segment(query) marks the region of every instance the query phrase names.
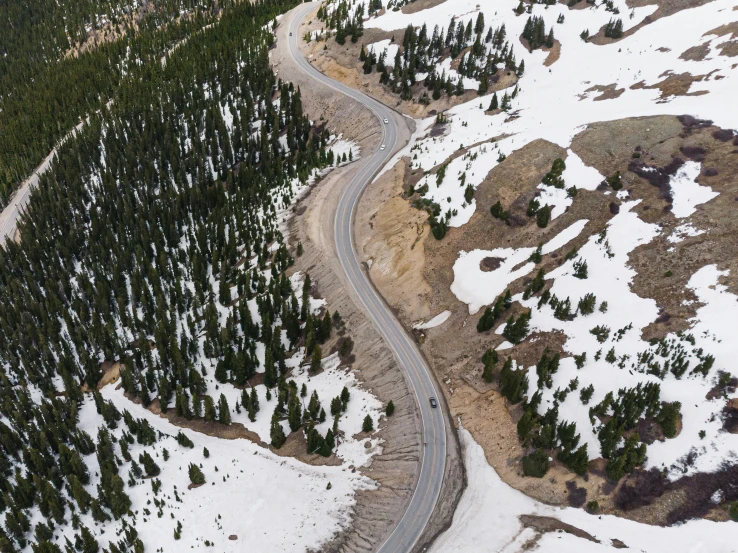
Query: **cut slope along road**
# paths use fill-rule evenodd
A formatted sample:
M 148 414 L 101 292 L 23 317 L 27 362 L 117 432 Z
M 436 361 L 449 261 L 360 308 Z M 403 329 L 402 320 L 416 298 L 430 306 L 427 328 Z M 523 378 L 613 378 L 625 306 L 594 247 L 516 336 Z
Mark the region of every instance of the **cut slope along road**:
M 367 313 L 394 354 L 416 397 L 421 418 L 424 445 L 421 449 L 421 463 L 412 497 L 405 512 L 391 533 L 384 541 L 375 545 L 375 550 L 381 553 L 409 552 L 416 546 L 435 508 L 443 483 L 446 459 L 446 429 L 448 421 L 440 401 L 438 408 L 431 408 L 429 397 L 439 398 L 430 369 L 418 348 L 378 293 L 361 267 L 354 245 L 353 230 L 355 209 L 364 189 L 393 155 L 398 139 L 396 113 L 385 105 L 343 84 L 329 78 L 314 68 L 301 53 L 299 47 L 299 27 L 304 18 L 318 7 L 318 2 L 301 5 L 287 30 L 282 30 L 288 41 L 290 54 L 299 68 L 310 78 L 360 103 L 377 117 L 382 132 L 384 149 L 377 149 L 347 185 L 338 203 L 334 224 L 334 231 L 337 257 L 349 283 Z

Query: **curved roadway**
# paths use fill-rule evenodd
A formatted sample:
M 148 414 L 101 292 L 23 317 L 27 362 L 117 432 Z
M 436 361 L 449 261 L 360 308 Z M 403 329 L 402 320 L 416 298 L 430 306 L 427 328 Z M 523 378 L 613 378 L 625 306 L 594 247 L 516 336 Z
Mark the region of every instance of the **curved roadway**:
M 416 546 L 433 512 L 443 483 L 446 455 L 446 417 L 442 407 L 430 408 L 429 397 L 439 398 L 430 370 L 415 344 L 375 289 L 362 269 L 354 248 L 353 233 L 354 213 L 363 190 L 376 174 L 389 160 L 395 149 L 397 141 L 397 124 L 395 112 L 377 101 L 320 73 L 304 58 L 299 49 L 299 27 L 302 20 L 319 5 L 311 2 L 298 8 L 288 30 L 291 34 L 288 39 L 290 53 L 296 64 L 312 79 L 364 105 L 379 119 L 385 150 L 377 149 L 346 187 L 338 204 L 334 224 L 336 253 L 348 281 L 405 373 L 415 394 L 422 421 L 423 440 L 426 444 L 421 450 L 421 466 L 411 500 L 403 516 L 383 543 L 376 545 L 376 551 L 383 553 L 409 552 Z

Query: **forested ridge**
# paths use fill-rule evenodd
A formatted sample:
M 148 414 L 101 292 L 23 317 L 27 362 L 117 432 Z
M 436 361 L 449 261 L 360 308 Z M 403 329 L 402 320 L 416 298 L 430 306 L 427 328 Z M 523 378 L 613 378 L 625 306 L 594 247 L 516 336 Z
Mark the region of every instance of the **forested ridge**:
M 11 193 L 51 150 L 59 139 L 66 135 L 81 119 L 93 113 L 111 99 L 125 77 L 135 79 L 146 73 L 148 67 L 159 61 L 172 45 L 212 21 L 219 10 L 232 5 L 232 1 L 192 0 L 159 0 L 141 5 L 130 0 L 61 2 L 50 0 L 34 0 L 30 2 L 7 2 L 0 6 L 0 142 L 0 207 L 6 204 Z M 114 26 L 120 37 L 78 56 L 69 54 L 74 47 L 86 39 L 88 32 Z
M 329 455 L 335 443 L 331 429 L 325 438 L 311 427 L 326 415 L 315 393 L 303 412 L 296 388 L 286 381 L 286 359 L 302 346 L 314 369 L 319 368 L 322 343 L 341 320 L 326 311 L 320 319 L 310 307 L 310 276 L 300 291 L 284 274 L 293 261 L 279 230 L 278 209 L 288 207 L 297 187 L 334 162 L 326 130 L 312 126 L 302 110 L 300 91 L 276 79 L 268 62 L 272 19 L 295 4 L 295 0 L 267 0 L 228 7 L 215 27 L 191 35 L 165 64 L 148 64 L 145 78 L 125 79 L 117 90 L 115 102 L 91 116 L 89 124 L 59 148 L 58 156 L 40 182 L 19 225 L 21 243 L 8 242 L 0 253 L 0 507 L 4 512 L 0 551 L 67 552 L 100 550 L 92 526 L 114 520 L 128 520 L 105 547 L 110 553 L 145 550 L 137 534 L 127 489 L 163 470 L 148 452 L 132 459 L 129 444 L 153 445 L 162 435 L 93 392 L 97 409 L 106 424 L 95 437 L 76 427 L 85 390 L 96 390 L 103 361 L 122 363 L 121 382 L 126 392 L 146 406 L 153 401 L 183 417 L 229 424 L 232 405 L 204 394 L 204 378 L 211 367 L 218 382 L 245 387 L 257 372 L 278 399 L 272 420 L 272 444 L 279 448 L 285 437 L 279 420 L 288 418 L 292 431 L 305 425 L 310 450 Z M 350 397 L 347 390 L 330 405 L 336 424 Z M 240 404 L 252 415 L 260 406 L 245 388 Z M 92 486 L 87 461 L 94 453 L 100 473 L 97 487 Z M 189 476 L 193 484 L 202 483 L 203 475 L 194 464 Z M 117 428 L 121 421 L 127 427 L 119 441 L 108 429 Z M 182 433 L 176 439 L 183 448 L 192 445 Z M 153 500 L 161 518 L 164 501 Z M 263 344 L 264 356 L 260 361 L 256 343 Z

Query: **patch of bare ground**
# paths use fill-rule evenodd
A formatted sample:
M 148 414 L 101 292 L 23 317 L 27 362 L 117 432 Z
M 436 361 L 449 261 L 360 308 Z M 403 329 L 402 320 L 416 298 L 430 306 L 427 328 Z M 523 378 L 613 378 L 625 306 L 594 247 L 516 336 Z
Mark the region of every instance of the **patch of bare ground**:
M 674 74 L 670 70 L 659 76 L 664 78 L 660 81 L 651 85 L 645 85 L 643 80 L 630 86 L 631 89 L 658 89 L 660 92 L 660 101 L 665 101 L 674 96 L 701 96 L 709 93 L 705 90 L 691 92 L 689 91 L 693 83 L 708 80 L 718 70 L 714 70 L 707 74 L 701 75 L 693 75 L 687 72 L 679 74 Z
M 685 118 L 686 125 L 672 115 L 593 124 L 574 139 L 571 147 L 587 164 L 595 166 L 607 176 L 621 169 L 624 186 L 632 198 L 639 198 L 643 200 L 636 209 L 643 220 L 663 226 L 661 234 L 649 243 L 636 249 L 630 256 L 631 266 L 638 272 L 631 287 L 639 296 L 655 298 L 660 311 L 657 321 L 644 329 L 644 338 L 648 339 L 688 328 L 687 320 L 694 315 L 694 306 L 685 305 L 685 301 L 694 300 L 694 296 L 686 287 L 688 280 L 700 267 L 713 263 L 732 272 L 723 281 L 733 293 L 738 292 L 738 279 L 733 275 L 738 268 L 738 224 L 732 216 L 738 194 L 738 156 L 731 153 L 734 149 L 731 140 L 723 140 L 724 132 L 708 124 L 695 124 Z M 708 203 L 702 204 L 691 218 L 693 227 L 709 231 L 673 244 L 666 239 L 680 223 L 670 212 L 671 198 L 667 179 L 685 160 L 701 161 L 703 170 L 697 182 L 711 187 L 720 194 Z M 627 159 L 628 170 L 622 172 L 622 165 Z
M 707 32 L 702 36 L 708 36 L 713 35 L 719 37 L 730 35 L 730 39 L 738 39 L 738 21 L 734 22 L 728 23 Z
M 692 500 L 696 477 L 682 478 L 679 484 L 662 489 L 661 484 L 635 492 L 641 503 L 630 502 L 625 485 L 644 473 L 639 472 L 615 485 L 606 479 L 603 460 L 593 460 L 587 478 L 577 477 L 555 460 L 544 479 L 522 477 L 520 459 L 528 452 L 519 444 L 515 427 L 523 408 L 509 405 L 497 390 L 497 385 L 482 381 L 480 357 L 487 348 L 495 348 L 504 338 L 493 333 L 478 334 L 475 326 L 482 312 L 473 315 L 450 293 L 454 264 L 461 250 L 531 247 L 545 241 L 576 220 L 589 219 L 585 232 L 561 251 L 544 256 L 541 266 L 547 273 L 564 261 L 564 254 L 604 228 L 621 201 L 600 191 L 580 190 L 569 210 L 541 230 L 525 213 L 529 201 L 537 192 L 536 187 L 557 157 L 567 157 L 564 149 L 540 139 L 522 147 L 494 168 L 475 192 L 476 211 L 467 225 L 451 229 L 441 242 L 427 236 L 424 251 L 424 276 L 431 290 L 423 289 L 424 307 L 432 314 L 448 309 L 452 314 L 443 325 L 416 334 L 440 381 L 455 420 L 459 417 L 485 452 L 486 459 L 506 483 L 535 498 L 551 504 L 581 505 L 596 499 L 602 511 L 652 524 L 668 524 L 695 516 L 722 517 L 725 513 L 700 499 Z M 683 302 L 693 298 L 685 284 L 698 268 L 711 263 L 730 271 L 722 283 L 738 294 L 738 240 L 738 222 L 732 215 L 738 195 L 738 155 L 730 153 L 735 149 L 733 134 L 691 117 L 658 116 L 592 124 L 574 138 L 571 148 L 586 163 L 608 177 L 619 170 L 629 198 L 642 200 L 634 209 L 643 220 L 662 226 L 662 233 L 649 244 L 639 247 L 630 255 L 630 264 L 637 272 L 631 289 L 642 297 L 654 298 L 662 312 L 657 321 L 643 331 L 645 340 L 686 328 L 697 307 Z M 666 239 L 683 220 L 677 220 L 671 212 L 670 176 L 688 159 L 702 162 L 703 171 L 698 180 L 721 194 L 698 208 L 690 222 L 707 233 L 670 244 Z M 509 354 L 523 366 L 533 366 L 546 347 L 559 352 L 566 337 L 559 333 L 538 333 L 513 348 L 501 351 L 503 359 Z M 510 225 L 490 216 L 489 207 L 498 201 L 510 212 Z M 733 474 L 727 468 L 721 477 L 701 484 L 715 487 L 732 482 Z M 378 282 L 379 290 L 390 299 L 413 291 L 388 290 L 393 284 Z M 644 420 L 640 427 L 649 440 L 665 439 Z M 512 294 L 522 291 L 528 280 L 523 278 L 510 286 Z M 393 249 L 404 247 L 408 254 L 412 240 L 395 241 Z M 390 243 L 392 235 L 379 233 L 373 239 Z M 404 315 L 411 312 L 390 301 Z M 377 209 L 372 203 L 359 209 Z M 513 314 L 521 309 L 513 304 Z M 402 319 L 409 326 L 414 320 Z
M 389 421 L 382 420 L 378 434 L 382 441 L 382 454 L 374 457 L 370 466 L 357 469 L 380 484 L 377 490 L 357 491 L 351 527 L 321 549 L 327 552 L 340 551 L 346 553 L 371 551 L 392 529 L 400 519 L 410 499 L 418 472 L 421 452 L 420 437 L 420 422 L 414 397 L 402 372 L 374 326 L 368 319 L 347 285 L 343 271 L 335 255 L 333 223 L 336 206 L 344 187 L 363 166 L 367 157 L 331 173 L 313 186 L 307 195 L 300 200 L 289 223 L 289 241 L 292 246 L 302 242 L 304 255 L 296 257 L 295 270 L 306 271 L 317 282 L 331 312 L 338 310 L 346 324 L 346 332 L 355 342 L 353 368 L 361 382 L 385 404 L 390 400 L 394 401 L 395 413 Z M 304 109 L 312 120 L 327 123 L 332 132 L 342 133 L 346 139 L 357 141 L 363 153 L 378 148 L 380 137 L 378 121 L 365 107 L 308 78 L 295 66 L 287 47 L 287 32 L 294 13 L 289 11 L 280 22 L 277 32 L 277 46 L 271 53 L 271 59 L 279 76 L 301 87 Z M 456 434 L 450 431 L 447 441 L 446 473 L 440 498 L 432 519 L 419 543 L 419 549 L 449 524 L 463 488 L 464 478 Z M 408 140 L 412 132 L 407 119 L 396 114 L 401 144 Z M 363 91 L 367 90 L 355 81 L 348 81 Z M 316 44 L 302 44 L 309 52 Z M 341 68 L 350 74 L 356 70 Z
M 589 88 L 584 91 L 585 93 L 594 92 L 599 92 L 600 94 L 592 99 L 594 101 L 601 101 L 611 99 L 615 99 L 619 97 L 623 94 L 624 90 L 623 88 L 617 88 L 617 83 L 613 83 L 605 86 L 601 85 L 596 85 Z
M 360 40 L 354 44 L 348 39 L 344 45 L 337 44 L 333 38 L 300 44 L 305 55 L 316 68 L 328 76 L 362 92 L 399 111 L 414 118 L 422 118 L 434 115 L 478 97 L 477 91 L 468 90 L 461 96 L 442 94 L 439 100 L 432 100 L 432 92 L 421 83 L 416 83 L 411 89 L 412 100 L 403 100 L 387 86 L 379 83 L 380 75 L 376 70 L 367 75 L 363 70 L 363 63 L 359 59 L 362 45 L 370 44 L 387 39 L 401 44 L 404 30 L 385 31 L 378 29 L 366 29 Z M 518 79 L 514 72 L 501 69 L 496 74 L 490 77 L 488 93 L 514 86 Z M 308 17 L 300 30 L 300 37 L 309 32 L 324 29 L 324 24 L 316 17 Z M 425 104 L 418 101 L 426 94 L 429 103 Z M 416 0 L 418 4 L 424 0 Z
M 554 44 L 552 48 L 542 48 L 543 50 L 548 52 L 548 56 L 544 62 L 544 66 L 549 67 L 553 65 L 560 58 L 561 52 L 561 44 L 558 40 L 554 40 Z
M 728 57 L 734 57 L 738 56 L 738 21 L 726 24 L 725 24 L 704 34 L 704 36 L 713 35 L 721 37 L 730 35 L 729 40 L 719 44 L 715 47 L 720 51 L 720 55 Z
M 101 364 L 102 376 L 97 385 L 98 390 L 109 384 L 116 382 L 119 379 L 121 366 L 120 362 L 105 362 Z
M 717 45 L 717 47 L 720 51 L 720 55 L 728 57 L 738 57 L 738 40 L 731 40 Z
M 717 521 L 725 521 L 729 519 L 727 510 L 731 502 L 738 500 L 738 466 L 726 463 L 716 471 L 689 476 L 670 482 L 656 469 L 635 472 L 623 480 L 615 496 L 615 503 L 624 517 L 655 525 L 669 525 L 697 518 L 706 518 Z M 716 504 L 714 500 L 717 493 L 723 498 Z

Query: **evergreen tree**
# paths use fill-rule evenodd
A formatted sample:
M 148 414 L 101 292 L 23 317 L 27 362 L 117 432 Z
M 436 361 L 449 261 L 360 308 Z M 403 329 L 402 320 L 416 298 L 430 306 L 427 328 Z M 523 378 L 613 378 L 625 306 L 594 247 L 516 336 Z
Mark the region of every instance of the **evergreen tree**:
M 190 480 L 193 485 L 201 485 L 205 483 L 205 477 L 203 473 L 199 467 L 193 463 L 190 463 L 188 469 L 188 473 Z
M 257 393 L 255 388 L 252 388 L 250 398 L 248 409 L 248 414 L 250 422 L 254 422 L 256 418 L 256 414 L 259 410 L 259 401 Z
M 211 396 L 207 395 L 204 398 L 204 418 L 206 422 L 213 422 L 217 419 L 217 415 L 214 402 Z
M 551 217 L 551 208 L 549 205 L 545 205 L 541 208 L 539 208 L 536 214 L 536 222 L 539 228 L 543 228 L 547 227 Z
M 386 408 L 385 412 L 387 417 L 391 417 L 394 414 L 395 408 L 394 404 L 392 400 L 390 400 L 387 405 Z
M 300 427 L 302 423 L 302 408 L 299 400 L 296 394 L 291 394 L 288 405 L 288 419 L 290 430 L 293 432 L 297 431 Z
M 374 423 L 372 418 L 368 413 L 364 418 L 362 426 L 362 431 L 366 433 L 373 431 L 374 427 Z
M 225 425 L 230 425 L 231 421 L 231 414 L 229 406 L 225 395 L 221 393 L 219 400 L 218 407 L 218 422 Z
M 285 442 L 286 438 L 284 431 L 280 423 L 276 411 L 272 418 L 270 431 L 271 445 L 277 449 L 280 449 Z
M 315 346 L 311 355 L 310 372 L 313 374 L 315 374 L 321 369 L 322 353 L 320 346 Z
M 82 553 L 98 553 L 99 549 L 99 545 L 97 541 L 89 530 L 86 526 L 82 525 L 79 536 L 79 546 L 76 548 Z
M 143 466 L 147 476 L 150 477 L 159 475 L 161 471 L 159 467 L 151 456 L 148 452 L 144 451 L 143 453 L 139 455 L 139 461 Z
M 499 106 L 498 99 L 496 91 L 493 95 L 489 108 L 489 111 L 493 111 L 498 109 Z

